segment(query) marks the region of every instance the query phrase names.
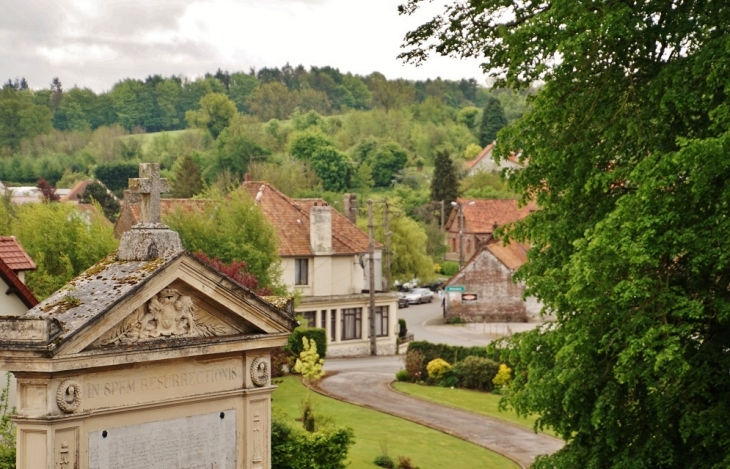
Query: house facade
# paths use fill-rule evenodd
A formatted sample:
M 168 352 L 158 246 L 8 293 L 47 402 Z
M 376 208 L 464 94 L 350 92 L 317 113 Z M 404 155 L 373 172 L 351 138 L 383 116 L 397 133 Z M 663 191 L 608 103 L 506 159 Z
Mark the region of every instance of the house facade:
M 368 237 L 354 223 L 327 204 L 323 199 L 291 199 L 266 182 L 246 181 L 242 187 L 253 198 L 275 228 L 279 237 L 279 252 L 282 263 L 282 280 L 288 288 L 301 294 L 301 300 L 295 310 L 297 314 L 301 314 L 310 326 L 322 327 L 328 333 L 328 357 L 370 355 L 369 316 Z M 395 293 L 378 291 L 382 288 L 382 245 L 376 244 L 374 257 L 375 311 L 376 346 L 378 356 L 395 354 L 397 331 L 397 297 Z
M 535 204 L 519 207 L 517 199 L 473 199 L 457 198 L 457 205 L 451 212 L 445 224 L 446 238 L 448 249 L 444 259 L 452 261 L 467 260 L 493 239 L 493 233 L 500 226 L 517 221 L 525 217 L 535 210 Z M 461 249 L 463 243 L 463 258 Z
M 520 162 L 520 154 L 511 153 L 506 159 L 501 159 L 497 164 L 493 158 L 493 151 L 497 142 L 493 142 L 484 147 L 480 153 L 472 160 L 465 163 L 469 175 L 473 175 L 481 171 L 494 172 L 500 172 L 504 169 L 514 168 L 519 169 L 523 169 L 523 162 Z
M 5 294 L 0 294 L 0 316 L 19 316 L 24 314 L 31 308 L 36 306 L 39 302 L 25 284 L 25 273 L 36 269 L 35 263 L 20 245 L 14 236 L 0 237 L 0 290 Z M 14 407 L 17 401 L 16 394 L 16 378 L 11 374 L 8 398 L 8 404 L 10 408 Z M 5 372 L 0 369 L 0 389 L 4 386 Z

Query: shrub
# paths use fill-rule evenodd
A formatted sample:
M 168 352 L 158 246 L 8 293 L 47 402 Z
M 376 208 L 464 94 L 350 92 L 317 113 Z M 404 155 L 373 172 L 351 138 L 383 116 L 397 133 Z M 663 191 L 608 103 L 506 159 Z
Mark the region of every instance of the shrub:
M 407 332 L 407 325 L 405 319 L 400 318 L 398 319 L 399 327 L 399 332 L 398 334 L 401 338 L 405 336 Z
M 422 375 L 426 375 L 427 371 L 425 368 L 425 364 L 437 358 L 441 358 L 451 363 L 456 363 L 463 360 L 469 356 L 476 356 L 485 358 L 489 358 L 495 361 L 500 361 L 500 350 L 496 348 L 474 346 L 474 347 L 451 346 L 444 344 L 435 344 L 425 341 L 414 341 L 409 343 L 407 353 L 414 352 L 418 352 L 422 354 L 424 362 L 420 371 Z M 412 370 L 407 367 L 411 376 L 415 376 Z
M 316 348 L 316 342 L 313 340 L 310 341 L 306 336 L 302 336 L 303 345 L 303 349 L 296 361 L 294 368 L 295 372 L 302 374 L 307 384 L 318 381 L 325 373 L 323 370 L 324 360 L 320 358 Z
M 398 456 L 397 459 L 397 469 L 418 469 L 418 466 L 416 466 L 412 463 L 410 458 L 403 456 Z
M 440 358 L 435 359 L 430 361 L 427 365 L 428 377 L 438 382 L 443 376 L 451 367 L 449 363 L 444 360 Z
M 10 374 L 5 371 L 5 381 L 0 389 L 0 469 L 15 469 L 16 457 L 16 444 L 15 446 L 16 431 L 15 427 L 9 418 L 10 414 L 14 413 L 14 408 L 8 409 L 8 399 L 10 383 Z
M 451 277 L 456 274 L 459 270 L 459 266 L 458 262 L 450 261 L 445 261 L 441 266 L 441 274 L 446 276 Z
M 275 415 L 272 419 L 271 430 L 271 449 L 272 467 L 279 469 L 308 469 L 312 468 L 325 469 L 344 469 L 349 448 L 354 444 L 354 435 L 352 429 L 345 427 L 338 427 L 330 425 L 320 430 L 310 433 L 290 425 L 280 416 Z
M 316 343 L 318 353 L 321 358 L 325 358 L 327 347 L 327 337 L 325 329 L 303 327 L 301 326 L 294 329 L 294 330 L 289 337 L 287 346 L 284 348 L 290 353 L 298 357 L 303 349 L 303 343 L 302 338 L 306 337 L 310 340 L 314 340 Z
M 437 385 L 440 387 L 452 388 L 460 386 L 459 382 L 459 378 L 455 371 L 455 367 L 452 367 L 446 371 L 438 382 Z
M 497 373 L 499 366 L 497 362 L 486 358 L 474 356 L 470 356 L 459 362 L 453 367 L 461 387 L 487 391 L 491 391 L 493 386 L 492 380 Z
M 407 382 L 411 381 L 411 377 L 407 370 L 399 370 L 396 374 L 395 376 L 397 381 L 402 382 Z
M 511 369 L 505 364 L 500 364 L 498 371 L 495 376 L 492 380 L 493 384 L 498 388 L 506 388 L 510 386 L 511 380 Z
M 405 357 L 405 367 L 408 374 L 412 381 L 417 381 L 422 380 L 422 377 L 426 376 L 423 370 L 424 362 L 424 355 L 420 352 L 415 350 L 411 351 L 409 347 Z
M 276 378 L 280 377 L 284 375 L 283 369 L 285 364 L 290 368 L 292 366 L 289 359 L 289 355 L 282 347 L 278 347 L 271 350 L 271 377 Z
M 392 458 L 386 455 L 379 455 L 373 460 L 374 464 L 380 467 L 386 468 L 389 469 L 395 469 L 395 463 Z

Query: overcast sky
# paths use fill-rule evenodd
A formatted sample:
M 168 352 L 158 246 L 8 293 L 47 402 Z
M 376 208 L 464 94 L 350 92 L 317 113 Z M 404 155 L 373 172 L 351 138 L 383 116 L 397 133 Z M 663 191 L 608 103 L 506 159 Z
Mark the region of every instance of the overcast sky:
M 333 65 L 342 71 L 365 75 L 377 70 L 389 78 L 427 79 L 439 77 L 452 79 L 473 78 L 484 84 L 484 77 L 477 62 L 434 57 L 425 65 L 418 67 L 396 60 L 405 33 L 443 9 L 437 4 L 426 5 L 430 11 L 415 17 L 398 16 L 397 6 L 405 0 L 0 0 L 0 80 L 25 76 L 32 88 L 46 88 L 54 76 L 58 76 L 66 89 L 76 85 L 100 91 L 109 90 L 115 82 L 125 77 L 144 78 L 150 74 L 198 76 L 218 68 L 231 71 L 247 71 L 252 67 L 280 67 L 285 64 L 311 66 Z

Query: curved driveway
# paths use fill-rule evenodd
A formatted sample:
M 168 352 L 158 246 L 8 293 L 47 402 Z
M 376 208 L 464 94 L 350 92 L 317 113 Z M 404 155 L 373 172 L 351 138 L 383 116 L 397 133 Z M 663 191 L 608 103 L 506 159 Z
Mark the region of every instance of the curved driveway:
M 381 356 L 375 357 L 325 359 L 325 371 L 336 372 L 320 382 L 317 390 L 334 398 L 397 416 L 455 436 L 501 454 L 515 461 L 525 468 L 530 466 L 537 455 L 555 452 L 563 446 L 563 441 L 505 422 L 469 412 L 425 401 L 396 392 L 388 385 L 394 378 L 395 372 L 404 367 L 400 356 Z M 441 316 L 440 305 L 435 301 L 431 304 L 414 306 L 398 310 L 398 316 L 406 319 L 409 332 L 413 333 L 416 340 L 426 340 L 436 343 L 471 346 L 487 344 L 494 336 L 490 337 L 489 330 L 470 329 L 465 327 L 438 325 Z M 504 327 L 516 326 L 512 324 Z

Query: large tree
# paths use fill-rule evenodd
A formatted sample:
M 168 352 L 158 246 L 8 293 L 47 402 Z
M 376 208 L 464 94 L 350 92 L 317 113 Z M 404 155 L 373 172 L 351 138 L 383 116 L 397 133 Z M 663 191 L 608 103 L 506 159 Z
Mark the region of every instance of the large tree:
M 497 98 L 491 97 L 484 108 L 479 127 L 479 141 L 482 146 L 483 147 L 497 140 L 497 132 L 507 125 L 507 120 L 504 111 L 500 102 Z
M 444 201 L 445 207 L 450 207 L 450 204 L 456 200 L 459 194 L 459 183 L 456 168 L 448 152 L 443 150 L 438 152 L 436 156 L 433 176 L 430 193 L 432 201 Z
M 231 121 L 237 114 L 235 103 L 228 98 L 225 94 L 219 93 L 210 93 L 200 99 L 200 110 L 188 110 L 185 117 L 191 127 L 207 129 L 215 140 L 229 125 Z
M 422 60 L 430 51 L 461 56 L 482 56 L 500 83 L 522 88 L 539 79 L 545 83 L 522 120 L 502 132 L 497 152 L 521 147 L 530 164 L 509 178 L 526 200 L 536 200 L 540 207 L 512 232 L 532 243 L 529 261 L 519 276 L 558 320 L 538 331 L 520 337 L 510 356 L 516 372 L 509 399 L 519 412 L 539 412 L 538 425 L 553 427 L 568 443 L 560 452 L 536 462 L 536 467 L 587 468 L 725 468 L 730 466 L 730 352 L 730 235 L 730 166 L 726 159 L 730 145 L 730 113 L 727 72 L 730 68 L 730 9 L 725 1 L 706 0 L 621 2 L 558 0 L 539 2 L 484 1 L 453 4 L 446 13 L 407 35 L 406 59 Z M 418 8 L 419 0 L 401 6 L 403 13 Z

